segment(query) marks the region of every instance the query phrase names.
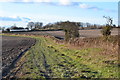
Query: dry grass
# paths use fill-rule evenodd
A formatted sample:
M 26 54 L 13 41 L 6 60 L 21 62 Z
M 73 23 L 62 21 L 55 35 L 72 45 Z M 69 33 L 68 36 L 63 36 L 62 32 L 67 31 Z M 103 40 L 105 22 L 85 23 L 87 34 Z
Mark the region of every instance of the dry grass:
M 77 38 L 73 40 L 70 40 L 67 44 L 67 46 L 71 49 L 80 49 L 78 50 L 82 49 L 80 50 L 84 49 L 93 48 L 98 48 L 104 50 L 101 52 L 97 54 L 102 55 L 103 55 L 109 59 L 118 60 L 118 52 L 119 48 L 118 41 L 119 41 L 118 36 L 110 36 L 107 38 L 103 37 L 89 38 Z M 56 42 L 60 44 L 63 44 L 66 43 L 60 40 L 57 40 L 55 39 Z

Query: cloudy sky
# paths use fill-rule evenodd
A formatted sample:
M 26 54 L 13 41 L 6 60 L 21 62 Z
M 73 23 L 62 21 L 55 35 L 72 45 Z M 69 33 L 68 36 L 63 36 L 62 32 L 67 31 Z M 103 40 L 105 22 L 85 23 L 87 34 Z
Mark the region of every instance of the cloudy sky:
M 68 21 L 84 22 L 84 23 L 88 22 L 94 24 L 106 24 L 106 20 L 102 17 L 105 16 L 109 16 L 113 18 L 113 23 L 117 25 L 118 23 L 118 0 L 98 0 L 78 0 L 73 2 L 73 0 L 0 0 L 0 26 L 10 26 L 15 24 L 18 26 L 26 27 L 27 23 L 31 21 L 35 22 L 39 21 L 44 23 L 44 25 L 48 23 L 51 23 L 59 21 L 65 21 L 70 20 Z

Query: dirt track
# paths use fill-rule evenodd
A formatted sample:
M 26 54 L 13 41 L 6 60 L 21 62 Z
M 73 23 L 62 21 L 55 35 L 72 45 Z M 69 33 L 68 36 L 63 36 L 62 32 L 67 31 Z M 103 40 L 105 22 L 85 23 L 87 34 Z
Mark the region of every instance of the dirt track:
M 3 36 L 2 37 L 2 63 L 3 75 L 2 73 L 3 76 L 7 75 L 7 70 L 9 73 L 10 66 L 14 64 L 15 63 L 18 58 L 19 60 L 20 55 L 23 55 L 20 53 L 23 53 L 34 44 L 35 44 L 35 39 L 29 38 L 17 37 Z

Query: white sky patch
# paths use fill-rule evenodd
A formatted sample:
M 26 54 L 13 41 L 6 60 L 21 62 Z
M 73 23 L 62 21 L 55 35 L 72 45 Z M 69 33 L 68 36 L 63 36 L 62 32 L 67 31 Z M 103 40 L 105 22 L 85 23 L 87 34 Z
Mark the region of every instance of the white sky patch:
M 17 22 L 18 21 L 14 22 L 16 21 L 13 22 L 11 21 L 12 22 L 8 21 L 4 22 L 6 21 L 1 21 L 1 26 L 3 27 L 7 27 L 5 28 L 13 26 L 14 24 L 19 27 L 23 27 L 26 28 L 27 27 L 27 23 L 25 22 L 21 22 L 23 21 Z
M 60 4 L 63 5 L 70 5 L 71 3 L 71 1 L 69 0 L 59 0 Z
M 117 12 L 117 10 L 107 9 L 103 9 L 96 6 L 91 5 L 93 6 L 83 3 L 78 5 L 80 6 L 79 7 L 83 9 L 91 9 L 97 11 L 98 11 L 111 12 Z
M 51 2 L 53 0 L 42 0 L 45 2 Z
M 5 21 L 9 22 L 13 21 L 11 22 L 17 22 L 15 21 L 20 22 L 28 22 L 32 19 L 26 17 L 14 16 L 0 16 L 0 21 L 6 22 Z
M 88 18 L 88 17 L 74 17 L 74 16 L 71 16 L 71 17 L 70 16 L 57 16 L 57 15 L 48 15 L 48 14 L 41 14 L 41 16 L 39 16 L 37 15 L 35 16 L 35 15 L 31 15 L 32 18 L 31 19 L 30 21 L 37 22 L 38 21 L 38 22 L 43 22 L 44 25 L 49 23 L 53 23 L 58 21 L 59 22 L 59 21 L 68 21 L 69 20 L 69 21 L 75 21 L 75 22 L 84 22 L 85 23 L 88 22 L 93 24 L 95 23 L 95 24 L 105 24 L 105 23 L 103 23 L 103 21 L 102 20 L 104 20 L 103 18 L 100 17 L 100 18 L 98 18 L 96 19 L 96 17 L 93 18 L 93 17 L 90 17 Z M 26 16 L 26 17 L 29 17 L 29 16 Z M 104 22 L 106 22 L 105 20 Z M 24 26 L 26 26 L 25 24 Z M 101 20 L 101 19 L 103 19 Z
M 79 8 L 87 9 L 91 7 L 91 6 L 83 3 L 79 5 L 81 7 Z
M 23 2 L 30 2 L 32 0 L 23 0 Z

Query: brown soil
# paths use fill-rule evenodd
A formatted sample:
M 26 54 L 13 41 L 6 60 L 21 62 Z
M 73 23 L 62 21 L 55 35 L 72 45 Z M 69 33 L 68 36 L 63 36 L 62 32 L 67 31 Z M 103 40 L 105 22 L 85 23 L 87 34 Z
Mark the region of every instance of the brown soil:
M 2 36 L 2 67 L 3 71 L 2 75 L 5 76 L 9 73 L 9 70 L 12 69 L 10 68 L 14 66 L 14 64 L 24 52 L 28 50 L 31 46 L 35 44 L 35 39 L 22 37 L 16 37 L 6 36 Z

